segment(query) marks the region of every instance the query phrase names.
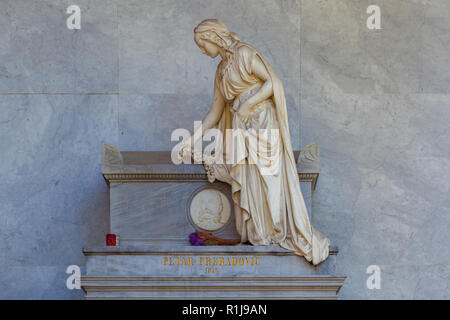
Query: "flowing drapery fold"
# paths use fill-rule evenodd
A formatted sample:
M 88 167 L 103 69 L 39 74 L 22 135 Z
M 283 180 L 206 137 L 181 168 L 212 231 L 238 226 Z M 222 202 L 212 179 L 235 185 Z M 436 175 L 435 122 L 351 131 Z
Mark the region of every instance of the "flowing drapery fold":
M 329 240 L 311 225 L 303 196 L 300 187 L 296 165 L 291 143 L 284 90 L 281 81 L 271 67 L 256 49 L 245 43 L 237 42 L 233 49 L 233 55 L 227 65 L 219 64 L 215 78 L 216 84 L 227 102 L 216 128 L 222 132 L 222 148 L 216 149 L 224 152 L 225 158 L 229 158 L 231 153 L 234 158 L 232 163 L 209 163 L 215 178 L 231 185 L 233 199 L 235 206 L 236 226 L 243 242 L 248 240 L 255 245 L 266 245 L 277 244 L 305 258 L 315 265 L 326 259 L 329 253 Z M 249 120 L 244 122 L 238 117 L 235 110 L 239 105 L 260 88 L 261 82 L 251 73 L 251 64 L 257 55 L 268 71 L 273 90 L 273 96 L 258 104 Z M 279 130 L 278 139 L 260 139 L 256 145 L 251 135 L 259 130 Z

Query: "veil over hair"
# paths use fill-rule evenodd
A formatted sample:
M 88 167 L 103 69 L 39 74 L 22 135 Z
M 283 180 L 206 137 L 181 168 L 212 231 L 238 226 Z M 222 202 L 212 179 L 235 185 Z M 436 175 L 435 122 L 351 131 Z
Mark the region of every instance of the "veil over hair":
M 200 37 L 203 39 L 208 40 L 223 48 L 227 50 L 233 43 L 242 41 L 241 39 L 235 32 L 230 32 L 222 21 L 218 19 L 205 19 L 194 28 L 194 33 L 198 34 L 202 33 L 205 34 Z

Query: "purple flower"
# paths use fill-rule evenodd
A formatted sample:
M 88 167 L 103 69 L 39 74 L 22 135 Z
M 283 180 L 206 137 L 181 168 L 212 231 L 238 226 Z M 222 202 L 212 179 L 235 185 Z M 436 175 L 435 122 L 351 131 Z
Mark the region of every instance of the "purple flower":
M 204 243 L 199 236 L 197 232 L 196 232 L 189 234 L 189 238 L 191 245 L 195 246 L 199 246 L 204 245 Z

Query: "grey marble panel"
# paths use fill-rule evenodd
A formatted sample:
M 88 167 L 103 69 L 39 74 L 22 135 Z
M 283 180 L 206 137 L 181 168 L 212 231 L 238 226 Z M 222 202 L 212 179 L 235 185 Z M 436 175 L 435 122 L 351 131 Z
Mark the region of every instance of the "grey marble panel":
M 326 91 L 323 97 L 311 95 L 303 100 L 305 131 L 304 135 L 310 141 L 321 141 L 321 175 L 314 196 L 314 210 L 313 223 L 340 248 L 338 271 L 348 274 L 348 281 L 343 289 L 343 295 L 349 297 L 382 297 L 364 287 L 367 276 L 364 271 L 370 264 L 416 266 L 423 269 L 435 264 L 448 264 L 450 253 L 448 245 L 450 239 L 446 228 L 449 224 L 450 203 L 448 199 L 450 173 L 448 130 L 450 103 L 447 95 L 347 95 Z M 405 298 L 397 291 L 383 291 L 383 298 Z M 399 278 L 398 286 L 403 285 Z M 414 274 L 414 267 L 409 274 Z M 435 296 L 443 296 L 442 292 Z
M 243 39 L 260 50 L 286 83 L 288 93 L 298 98 L 299 74 L 299 1 L 238 1 L 234 0 L 220 1 L 195 0 L 191 1 L 151 1 L 135 0 L 119 3 L 120 35 L 121 89 L 126 92 L 196 94 L 212 94 L 213 80 L 217 62 L 202 55 L 193 40 L 193 28 L 204 19 L 215 17 L 221 19 L 231 31 L 238 33 Z
M 418 1 L 426 5 L 426 14 L 425 12 L 426 17 L 434 17 L 449 18 L 450 16 L 450 3 L 446 0 L 420 0 Z
M 0 299 L 5 300 L 41 300 L 56 299 L 60 300 L 65 299 L 82 299 L 84 295 L 82 290 L 75 289 L 71 290 L 67 289 L 66 284 L 66 280 L 69 275 L 65 273 L 67 266 L 60 265 L 58 266 L 9 266 L 7 272 L 0 272 Z
M 421 90 L 423 93 L 450 93 L 450 3 L 448 9 L 449 16 L 444 18 L 427 18 L 421 29 L 422 45 L 421 51 L 422 59 Z
M 291 130 L 294 147 L 299 148 L 298 116 L 300 83 L 299 77 L 300 69 L 299 53 L 300 47 L 299 1 L 217 1 L 196 0 L 192 1 L 150 1 L 136 0 L 118 3 L 120 27 L 120 91 L 127 93 L 152 94 L 174 94 L 181 95 L 180 100 L 187 94 L 206 96 L 202 101 L 199 118 L 208 110 L 212 100 L 214 75 L 218 59 L 212 60 L 200 52 L 193 40 L 193 28 L 204 19 L 214 17 L 219 18 L 233 31 L 239 34 L 243 40 L 255 46 L 273 67 L 284 83 L 289 111 Z M 187 102 L 177 107 L 192 110 L 198 107 Z
M 75 2 L 68 0 L 45 0 L 41 1 L 25 0 L 3 0 L 0 5 L 0 74 L 0 92 L 118 92 L 118 70 L 117 65 L 118 61 L 117 14 L 114 0 L 97 1 L 93 0 L 80 0 Z M 77 4 L 81 10 L 81 30 L 69 30 L 66 25 L 66 21 L 69 16 L 66 12 L 68 6 Z
M 170 150 L 180 141 L 171 141 L 172 132 L 176 129 L 181 128 L 185 129 L 192 133 L 194 130 L 194 121 L 201 121 L 208 111 L 211 103 L 211 98 L 205 95 L 161 94 L 150 95 L 122 95 L 119 97 L 120 101 L 119 118 L 120 134 L 120 142 L 117 148 L 123 151 L 134 151 L 138 150 L 143 151 L 149 150 L 153 151 Z M 298 114 L 293 110 L 289 109 L 289 122 L 293 148 L 298 150 L 299 138 Z M 205 146 L 210 143 L 205 141 Z
M 325 3 L 304 0 L 302 8 L 302 141 L 319 141 L 321 148 L 321 174 L 314 198 L 314 225 L 341 248 L 337 271 L 349 275 L 341 291 L 342 298 L 390 298 L 439 297 L 448 296 L 448 287 L 431 278 L 441 277 L 434 264 L 449 264 L 448 234 L 442 225 L 448 225 L 449 204 L 447 195 L 449 190 L 448 119 L 449 95 L 380 95 L 372 93 L 413 92 L 446 92 L 446 62 L 445 19 L 425 19 L 423 15 L 445 17 L 447 10 L 437 10 L 436 2 L 381 2 L 383 30 L 371 32 L 365 28 L 365 2 L 339 2 L 334 10 L 324 8 Z M 373 264 L 382 265 L 382 290 L 368 290 L 366 268 Z M 394 274 L 386 275 L 384 265 L 399 264 Z M 422 289 L 436 287 L 435 293 Z M 329 20 L 319 25 L 316 21 Z
M 312 214 L 312 205 L 311 207 L 312 200 L 312 196 L 311 183 L 309 182 L 301 182 L 300 185 L 302 194 L 308 211 L 308 215 L 311 220 Z
M 111 184 L 110 195 L 111 207 L 111 232 L 120 235 L 121 239 L 128 242 L 134 240 L 161 244 L 169 242 L 188 244 L 188 235 L 196 230 L 189 221 L 187 208 L 189 204 L 190 197 L 200 188 L 209 186 L 209 182 L 190 182 L 188 183 L 139 183 Z M 240 239 L 235 229 L 234 214 L 225 228 L 213 233 L 218 236 L 227 239 Z M 229 187 L 222 183 L 216 182 L 213 185 L 219 185 L 229 192 Z
M 431 265 L 416 266 L 412 264 L 408 266 L 398 266 L 394 265 L 390 266 L 382 266 L 382 275 L 384 278 L 384 292 L 390 291 L 394 293 L 394 296 L 404 299 L 417 299 L 424 300 L 437 299 L 446 300 L 450 299 L 450 265 Z M 374 292 L 379 297 L 384 293 L 382 292 Z M 399 284 L 394 285 L 394 281 Z
M 120 95 L 119 123 L 120 131 L 119 149 L 126 151 L 128 150 L 133 151 L 137 150 L 141 151 L 150 150 L 154 151 L 167 150 L 171 150 L 179 141 L 171 142 L 171 135 L 174 130 L 180 128 L 186 129 L 192 133 L 194 129 L 194 121 L 200 121 L 210 108 L 210 100 L 207 96 L 201 95 L 163 95 Z
M 101 157 L 100 153 L 102 140 L 117 143 L 117 98 L 112 96 L 48 95 L 14 95 L 0 97 L 0 147 L 2 151 L 2 160 L 0 164 L 0 263 L 3 269 L 7 267 L 10 279 L 20 279 L 24 276 L 19 266 L 29 270 L 29 284 L 17 282 L 24 287 L 22 293 L 31 286 L 39 286 L 45 279 L 36 278 L 37 283 L 33 283 L 33 277 L 44 277 L 41 267 L 58 267 L 59 272 L 65 274 L 65 268 L 71 264 L 83 265 L 85 261 L 80 248 L 90 243 L 104 243 L 104 235 L 107 231 L 108 204 L 107 199 L 108 190 L 101 175 Z M 48 297 L 62 297 L 67 295 L 55 281 L 63 277 L 49 274 L 47 280 L 48 292 L 42 287 L 23 295 L 38 298 L 37 292 L 46 293 Z M 8 286 L 13 285 L 0 280 L 0 287 Z M 50 286 L 54 287 L 53 293 L 50 292 Z
M 331 6 L 329 1 L 302 0 L 302 7 L 301 28 L 302 38 L 302 95 L 314 92 L 319 94 L 324 87 L 345 93 L 415 93 L 419 92 L 422 69 L 422 57 L 421 28 L 424 23 L 426 9 L 432 5 L 418 2 L 381 0 L 376 3 L 381 8 L 381 30 L 369 30 L 366 26 L 366 21 L 369 15 L 365 11 L 374 2 L 369 0 L 357 0 L 335 1 Z
M 366 285 L 366 281 L 369 276 L 366 272 L 367 265 L 353 264 L 354 275 L 347 277 L 346 281 L 340 292 L 340 299 L 352 299 L 356 296 L 360 299 L 418 299 L 422 300 L 437 299 L 449 299 L 450 293 L 448 289 L 450 281 L 448 264 L 444 265 L 440 264 L 414 264 L 412 261 L 409 265 L 400 264 L 380 265 L 380 289 L 375 289 L 369 290 Z M 338 265 L 338 270 L 342 267 Z

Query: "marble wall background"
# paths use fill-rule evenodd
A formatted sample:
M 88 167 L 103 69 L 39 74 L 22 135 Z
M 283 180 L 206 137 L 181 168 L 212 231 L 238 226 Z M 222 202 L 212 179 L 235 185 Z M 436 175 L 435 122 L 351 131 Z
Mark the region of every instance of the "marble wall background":
M 0 145 L 2 152 L 0 172 L 0 298 L 51 298 L 76 299 L 84 296 L 79 290 L 67 291 L 65 268 L 73 263 L 84 267 L 83 246 L 103 244 L 108 227 L 108 190 L 100 174 L 100 145 L 103 140 L 124 150 L 171 150 L 170 133 L 177 127 L 192 129 L 194 119 L 199 120 L 208 109 L 212 97 L 213 77 L 217 62 L 201 54 L 193 42 L 192 28 L 205 17 L 220 17 L 232 30 L 261 51 L 283 80 L 287 95 L 292 139 L 295 150 L 315 140 L 321 144 L 321 174 L 314 198 L 314 224 L 340 248 L 338 267 L 348 278 L 341 292 L 341 298 L 450 298 L 450 257 L 448 228 L 450 216 L 450 138 L 450 5 L 447 0 L 346 0 L 332 1 L 304 0 L 165 1 L 69 0 L 1 0 L 0 9 Z M 378 4 L 382 11 L 382 29 L 374 31 L 365 28 L 368 4 Z M 365 269 L 372 264 L 380 265 L 382 273 L 381 290 L 367 290 Z M 81 30 L 67 30 L 65 9 L 73 3 L 82 8 Z
M 301 5 L 301 142 L 318 141 L 321 147 L 321 172 L 314 198 L 314 222 L 340 249 L 337 266 L 339 271 L 349 275 L 341 292 L 342 298 L 450 299 L 450 236 L 447 230 L 450 224 L 450 2 L 437 0 L 316 1 L 302 0 Z M 366 9 L 369 4 L 378 4 L 381 9 L 381 30 L 367 30 L 366 25 Z M 371 263 L 381 267 L 381 290 L 367 290 L 365 283 L 367 278 L 366 269 Z

